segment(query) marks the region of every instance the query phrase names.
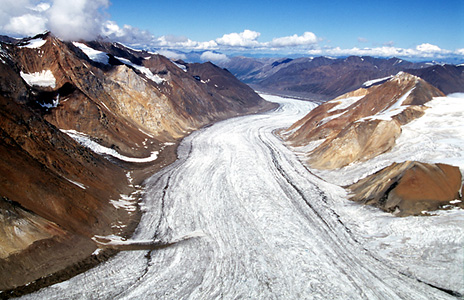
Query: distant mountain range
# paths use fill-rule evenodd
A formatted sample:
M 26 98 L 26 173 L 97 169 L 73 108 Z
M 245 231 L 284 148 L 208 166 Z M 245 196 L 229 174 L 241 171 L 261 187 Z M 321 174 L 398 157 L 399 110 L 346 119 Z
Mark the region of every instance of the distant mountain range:
M 232 57 L 229 61 L 219 64 L 231 72 L 241 80 L 260 91 L 284 95 L 290 95 L 315 100 L 328 100 L 362 87 L 368 84 L 379 84 L 401 71 L 417 75 L 447 94 L 457 92 L 464 92 L 464 65 L 436 65 L 429 63 L 415 63 L 396 58 L 385 59 L 381 58 L 352 56 L 345 58 L 334 58 L 322 57 L 310 58 L 306 57 L 294 59 L 286 58 L 277 59 L 263 58 Z

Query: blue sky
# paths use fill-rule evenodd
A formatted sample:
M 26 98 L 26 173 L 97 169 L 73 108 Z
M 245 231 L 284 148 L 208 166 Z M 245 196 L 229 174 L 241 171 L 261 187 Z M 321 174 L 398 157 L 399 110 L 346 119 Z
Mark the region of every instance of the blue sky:
M 183 1 L 136 1 L 112 0 L 112 4 L 108 10 L 113 20 L 120 24 L 127 24 L 148 30 L 157 36 L 173 34 L 187 37 L 196 41 L 206 41 L 215 39 L 229 33 L 238 32 L 248 29 L 262 33 L 258 40 L 269 41 L 273 38 L 296 34 L 300 35 L 307 31 L 312 32 L 326 44 L 334 47 L 349 48 L 357 46 L 376 46 L 388 44 L 406 48 L 411 48 L 423 43 L 430 43 L 449 50 L 464 48 L 464 1 L 460 0 L 432 1 L 428 0 L 376 1 L 257 1 Z
M 293 55 L 328 56 L 364 55 L 391 57 L 415 58 L 422 57 L 432 59 L 450 57 L 461 57 L 464 61 L 464 0 L 433 1 L 429 0 L 349 1 L 293 1 L 235 0 L 225 1 L 199 0 L 195 1 L 103 0 L 0 0 L 0 33 L 17 37 L 32 35 L 49 29 L 56 35 L 67 40 L 88 39 L 104 36 L 131 46 L 163 50 L 206 51 L 220 59 L 219 53 L 271 54 L 277 56 Z

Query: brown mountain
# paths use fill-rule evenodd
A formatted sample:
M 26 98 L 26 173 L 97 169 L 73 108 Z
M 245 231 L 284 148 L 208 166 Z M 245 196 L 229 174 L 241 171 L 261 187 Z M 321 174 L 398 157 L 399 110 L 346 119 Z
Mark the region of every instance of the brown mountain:
M 99 260 L 90 254 L 97 248 L 90 238 L 94 235 L 128 234 L 138 217 L 133 208 L 125 209 L 119 200 L 124 195 L 137 201 L 130 195 L 137 190 L 132 184 L 142 182 L 145 166 L 150 166 L 152 171 L 175 160 L 174 144 L 191 131 L 225 118 L 274 108 L 227 71 L 210 64 L 197 64 L 175 63 L 160 55 L 129 49 L 121 45 L 99 41 L 74 43 L 61 41 L 49 33 L 22 40 L 5 39 L 0 45 L 0 229 L 0 291 L 20 286 L 79 262 L 90 256 L 90 263 Z M 100 155 L 81 145 L 73 137 L 85 145 L 91 145 L 114 155 Z M 154 156 L 150 164 L 126 162 Z M 38 284 L 28 284 L 28 288 L 51 282 L 41 278 Z M 131 225 L 124 229 L 118 222 Z M 132 176 L 142 174 L 132 182 Z
M 417 215 L 426 212 L 433 211 L 450 205 L 450 202 L 463 197 L 459 195 L 462 188 L 462 177 L 459 168 L 444 164 L 429 164 L 411 161 L 401 163 L 395 163 L 347 187 L 351 191 L 352 195 L 351 200 L 376 206 L 386 211 L 391 212 L 399 216 Z M 464 205 L 460 201 L 457 205 L 464 209 Z
M 436 96 L 443 96 L 443 93 L 418 77 L 401 72 L 386 83 L 366 89 L 357 90 L 355 98 L 351 97 L 354 93 L 350 93 L 320 105 L 301 120 L 296 123 L 283 133 L 288 141 L 294 146 L 301 146 L 314 141 L 322 141 L 320 145 L 311 151 L 308 162 L 313 168 L 328 169 L 339 168 L 345 166 L 354 161 L 369 159 L 392 148 L 401 131 L 401 126 L 422 115 L 424 109 L 423 104 L 427 102 Z
M 335 169 L 343 167 L 353 162 L 368 160 L 391 149 L 401 132 L 401 126 L 423 115 L 426 103 L 434 97 L 443 96 L 443 93 L 422 79 L 410 74 L 401 72 L 385 83 L 365 89 L 360 89 L 324 103 L 319 106 L 289 128 L 281 132 L 281 136 L 293 147 L 300 147 L 299 151 L 306 152 L 306 163 L 314 169 Z M 347 187 L 351 192 L 351 200 L 374 205 L 386 211 L 394 213 L 399 216 L 416 215 L 426 211 L 446 207 L 451 201 L 459 198 L 459 194 L 463 187 L 459 168 L 442 164 L 432 165 L 415 162 L 408 162 L 400 164 L 394 164 Z
M 423 79 L 447 94 L 455 93 L 460 92 L 464 92 L 464 65 L 455 66 L 453 65 L 446 64 L 444 65 L 436 65 L 421 69 L 407 70 L 408 73 L 415 75 Z

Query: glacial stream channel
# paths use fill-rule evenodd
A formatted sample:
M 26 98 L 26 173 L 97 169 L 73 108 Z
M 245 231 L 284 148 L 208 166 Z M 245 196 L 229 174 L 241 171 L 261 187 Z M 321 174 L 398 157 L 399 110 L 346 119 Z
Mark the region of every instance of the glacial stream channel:
M 341 188 L 327 183 L 310 173 L 273 133 L 275 129 L 286 127 L 305 115 L 313 107 L 312 103 L 281 98 L 271 97 L 281 103 L 281 108 L 269 113 L 236 118 L 221 122 L 193 133 L 180 144 L 178 161 L 148 179 L 146 194 L 141 204 L 144 214 L 132 240 L 158 239 L 166 242 L 193 232 L 201 236 L 161 250 L 124 251 L 96 267 L 65 282 L 60 283 L 23 297 L 25 299 L 456 299 L 450 295 L 398 270 L 376 258 L 361 245 L 333 208 L 346 194 Z

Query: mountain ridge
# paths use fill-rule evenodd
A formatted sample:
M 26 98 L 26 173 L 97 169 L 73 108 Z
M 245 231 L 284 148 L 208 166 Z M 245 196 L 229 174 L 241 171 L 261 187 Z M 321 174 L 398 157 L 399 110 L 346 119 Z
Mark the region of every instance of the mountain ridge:
M 457 92 L 464 92 L 463 83 L 464 66 L 438 65 L 431 66 L 426 63 L 416 63 L 397 58 L 378 58 L 366 56 L 350 56 L 346 58 L 312 57 L 305 57 L 293 59 L 257 59 L 241 57 L 233 57 L 227 62 L 221 63 L 222 66 L 228 69 L 240 79 L 249 84 L 257 90 L 265 92 L 276 93 L 281 95 L 285 94 L 313 100 L 328 100 L 359 88 L 369 81 L 394 75 L 401 71 L 407 72 L 418 76 L 440 89 L 446 94 Z M 434 69 L 441 69 L 440 75 L 432 74 Z
M 211 64 L 196 64 L 176 63 L 160 55 L 126 48 L 120 44 L 99 41 L 89 42 L 69 42 L 58 39 L 51 33 L 45 33 L 34 37 L 0 43 L 0 126 L 2 159 L 0 163 L 0 210 L 5 217 L 0 222 L 6 230 L 2 234 L 0 265 L 0 290 L 5 291 L 20 286 L 27 290 L 49 284 L 48 280 L 33 281 L 61 270 L 68 268 L 75 271 L 86 258 L 93 264 L 108 256 L 108 251 L 92 255 L 98 247 L 91 238 L 95 235 L 104 236 L 114 234 L 126 237 L 134 228 L 140 215 L 137 206 L 138 195 L 142 192 L 141 182 L 147 175 L 176 160 L 175 149 L 180 140 L 194 130 L 223 119 L 273 109 L 275 105 L 267 102 L 228 72 Z M 20 232 L 27 238 L 21 239 Z
M 447 99 L 441 91 L 417 76 L 403 72 L 399 73 L 383 83 L 351 92 L 324 103 L 312 110 L 303 118 L 279 133 L 290 148 L 298 152 L 304 163 L 314 170 L 332 170 L 336 173 L 350 166 L 365 163 L 392 150 L 401 134 L 403 126 L 424 116 L 428 108 L 425 104 L 434 99 Z M 459 167 L 443 164 L 429 164 L 418 161 L 412 162 L 395 163 L 354 183 L 344 186 L 350 193 L 350 199 L 358 202 L 371 204 L 398 216 L 419 215 L 438 209 L 450 207 L 451 204 L 462 207 L 462 179 Z M 448 181 L 453 183 L 448 186 L 443 183 Z

